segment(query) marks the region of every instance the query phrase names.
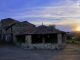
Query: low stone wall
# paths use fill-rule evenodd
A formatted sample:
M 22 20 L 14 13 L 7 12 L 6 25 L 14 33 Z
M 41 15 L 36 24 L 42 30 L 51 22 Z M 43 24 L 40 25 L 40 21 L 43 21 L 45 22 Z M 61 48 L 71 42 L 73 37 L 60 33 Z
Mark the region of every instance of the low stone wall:
M 57 44 L 47 43 L 43 44 L 43 43 L 31 44 L 29 44 L 21 43 L 21 47 L 23 48 L 30 49 L 59 49 L 64 48 L 65 44 L 66 43 L 61 44 Z
M 47 44 L 33 44 L 29 45 L 30 49 L 58 49 L 57 44 L 45 43 Z

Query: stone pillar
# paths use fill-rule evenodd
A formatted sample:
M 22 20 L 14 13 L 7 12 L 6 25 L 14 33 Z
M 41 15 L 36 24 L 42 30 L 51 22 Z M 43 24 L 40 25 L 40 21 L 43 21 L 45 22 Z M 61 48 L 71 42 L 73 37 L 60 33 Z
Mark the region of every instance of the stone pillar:
M 27 44 L 28 39 L 26 34 L 25 39 L 25 43 Z
M 8 42 L 7 37 L 7 30 L 5 30 L 5 41 Z
M 61 44 L 62 42 L 62 34 L 58 34 L 57 37 L 58 35 L 58 44 Z
M 27 44 L 31 44 L 32 39 L 31 41 L 31 35 L 26 35 L 25 38 L 25 43 Z

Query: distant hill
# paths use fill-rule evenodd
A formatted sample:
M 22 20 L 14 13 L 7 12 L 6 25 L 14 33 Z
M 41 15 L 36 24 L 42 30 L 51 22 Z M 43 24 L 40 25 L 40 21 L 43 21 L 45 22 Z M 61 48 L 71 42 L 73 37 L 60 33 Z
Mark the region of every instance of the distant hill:
M 80 31 L 72 31 L 68 33 L 66 34 L 70 36 L 80 35 Z

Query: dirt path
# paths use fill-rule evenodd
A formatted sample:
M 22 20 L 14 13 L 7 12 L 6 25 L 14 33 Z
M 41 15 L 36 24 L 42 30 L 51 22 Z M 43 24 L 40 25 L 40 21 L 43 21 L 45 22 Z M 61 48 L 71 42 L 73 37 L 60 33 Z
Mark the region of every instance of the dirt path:
M 80 60 L 80 46 L 76 45 L 70 45 L 68 44 L 64 49 L 60 50 L 33 50 L 35 49 L 32 50 L 28 49 L 24 49 L 13 46 L 7 45 L 0 46 L 0 60 Z
M 66 47 L 57 54 L 50 59 L 51 60 L 80 60 L 80 46 L 78 45 L 74 45 L 68 44 Z

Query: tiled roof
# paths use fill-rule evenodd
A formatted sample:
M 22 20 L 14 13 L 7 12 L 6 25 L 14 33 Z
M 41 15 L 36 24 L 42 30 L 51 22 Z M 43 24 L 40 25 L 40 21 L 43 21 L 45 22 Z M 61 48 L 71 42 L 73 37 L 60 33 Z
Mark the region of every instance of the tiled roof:
M 22 35 L 33 34 L 47 34 L 60 33 L 66 33 L 66 32 L 58 30 L 59 29 L 54 28 L 54 29 L 50 27 L 43 25 L 41 25 L 41 26 L 29 29 L 17 35 L 18 37 L 18 35 Z

